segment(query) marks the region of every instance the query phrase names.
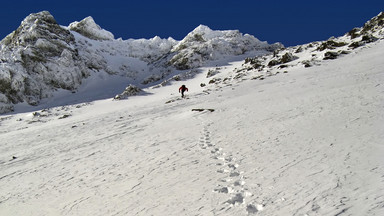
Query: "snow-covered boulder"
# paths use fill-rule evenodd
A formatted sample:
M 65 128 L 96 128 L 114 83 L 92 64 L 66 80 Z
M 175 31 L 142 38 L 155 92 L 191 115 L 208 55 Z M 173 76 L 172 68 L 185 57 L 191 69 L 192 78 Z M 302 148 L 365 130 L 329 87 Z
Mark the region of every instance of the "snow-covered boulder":
M 133 96 L 138 95 L 144 92 L 143 91 L 143 90 L 134 85 L 129 85 L 122 93 L 115 96 L 114 99 L 115 100 L 119 100 L 126 99 L 130 96 Z
M 90 16 L 82 20 L 83 21 L 77 22 L 77 21 L 70 24 L 69 27 L 70 30 L 75 31 L 88 38 L 96 40 L 112 40 L 114 39 L 114 35 L 110 32 L 103 29 L 97 24 L 95 23 L 94 19 Z

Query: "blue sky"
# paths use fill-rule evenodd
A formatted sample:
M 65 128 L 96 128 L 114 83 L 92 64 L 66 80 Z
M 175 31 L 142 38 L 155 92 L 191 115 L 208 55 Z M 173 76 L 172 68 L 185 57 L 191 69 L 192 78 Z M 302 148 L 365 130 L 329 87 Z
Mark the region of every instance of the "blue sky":
M 16 29 L 27 15 L 47 9 L 55 18 L 58 23 L 66 26 L 75 21 L 79 21 L 88 16 L 92 16 L 101 27 L 113 33 L 116 38 L 150 38 L 157 36 L 164 38 L 172 37 L 180 40 L 201 23 L 215 30 L 232 30 L 236 29 L 243 33 L 251 34 L 263 41 L 274 42 L 281 42 L 286 46 L 296 45 L 319 40 L 325 40 L 332 36 L 340 36 L 355 27 L 360 27 L 367 21 L 384 10 L 384 0 L 340 0 L 306 1 L 300 0 L 296 1 L 252 0 L 195 0 L 191 1 L 171 0 L 111 0 L 107 1 L 69 0 L 63 1 L 41 0 L 19 0 L 15 1 L 3 1 L 0 6 L 0 37 L 3 38 Z

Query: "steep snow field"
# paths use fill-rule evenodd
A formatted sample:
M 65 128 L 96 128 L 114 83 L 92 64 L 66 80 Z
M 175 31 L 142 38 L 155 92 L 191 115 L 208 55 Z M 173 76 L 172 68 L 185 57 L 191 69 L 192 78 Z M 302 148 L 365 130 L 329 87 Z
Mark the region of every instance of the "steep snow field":
M 212 84 L 205 88 L 200 87 L 200 83 L 208 83 L 207 72 L 215 68 L 206 67 L 193 79 L 183 82 L 174 82 L 167 86 L 145 90 L 148 94 L 119 101 L 110 99 L 46 109 L 34 112 L 21 112 L 17 114 L 0 116 L 0 215 L 277 215 L 384 215 L 384 148 L 383 144 L 384 136 L 384 41 L 382 40 L 334 60 L 324 61 L 321 65 L 308 68 L 298 67 L 263 80 L 232 81 L 226 84 Z M 234 72 L 244 61 L 219 66 L 221 72 L 217 76 L 225 76 Z M 186 99 L 180 99 L 177 90 L 181 84 L 186 84 L 189 89 Z M 191 109 L 206 109 L 201 112 Z

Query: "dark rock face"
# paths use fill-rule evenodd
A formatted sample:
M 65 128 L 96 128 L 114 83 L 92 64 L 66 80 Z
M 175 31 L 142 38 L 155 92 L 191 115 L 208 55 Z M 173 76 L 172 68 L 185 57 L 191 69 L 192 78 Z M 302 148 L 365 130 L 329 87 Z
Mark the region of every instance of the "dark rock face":
M 272 67 L 278 65 L 287 63 L 297 59 L 299 58 L 288 52 L 284 54 L 281 58 L 275 57 L 277 59 L 272 59 L 268 64 L 269 67 Z

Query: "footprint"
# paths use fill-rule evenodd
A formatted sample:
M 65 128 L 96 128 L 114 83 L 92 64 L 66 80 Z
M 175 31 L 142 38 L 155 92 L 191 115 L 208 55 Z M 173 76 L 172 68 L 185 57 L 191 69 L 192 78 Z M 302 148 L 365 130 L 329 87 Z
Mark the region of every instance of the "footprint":
M 247 183 L 243 180 L 246 179 L 243 172 L 239 170 L 240 164 L 236 163 L 236 159 L 230 152 L 226 152 L 221 148 L 211 141 L 211 133 L 209 129 L 210 124 L 206 124 L 203 129 L 201 133 L 200 141 L 200 145 L 202 149 L 206 149 L 207 154 L 209 154 L 211 159 L 217 160 L 215 164 L 218 168 L 215 172 L 223 174 L 221 178 L 217 180 L 218 185 L 213 189 L 213 192 L 224 194 L 227 196 L 227 200 L 221 204 L 228 204 L 239 207 L 244 208 L 248 214 L 255 214 L 263 209 L 263 205 L 257 205 L 247 202 L 246 201 L 246 197 L 252 196 L 252 194 L 244 185 Z
M 240 204 L 242 204 L 244 201 L 244 196 L 240 193 L 238 193 L 236 194 L 228 200 L 226 202 L 233 205 Z
M 232 171 L 234 172 L 231 172 L 229 176 L 231 177 L 235 177 L 240 176 L 240 173 L 236 171 Z
M 220 152 L 221 149 L 217 148 L 213 148 L 215 149 L 211 150 L 211 153 L 214 154 Z M 209 146 L 209 145 L 208 144 L 208 146 Z
M 245 185 L 245 181 L 241 180 L 238 180 L 234 182 L 234 186 L 241 186 Z
M 224 182 L 230 182 L 233 180 L 229 178 L 221 178 L 223 179 L 219 179 L 219 181 Z
M 234 190 L 230 187 L 220 186 L 218 188 L 214 189 L 214 192 L 222 193 L 226 193 L 226 194 L 234 192 L 232 191 Z
M 226 156 L 225 161 L 230 162 L 234 161 L 235 159 L 231 157 L 227 157 Z
M 246 210 L 248 213 L 249 214 L 255 214 L 260 211 L 262 211 L 264 207 L 263 206 L 263 205 L 258 204 L 256 205 L 252 204 L 248 204 Z
M 234 170 L 238 168 L 240 166 L 237 164 L 228 164 L 228 167 Z
M 222 168 L 221 168 L 216 171 L 219 173 L 229 173 L 230 171 L 226 169 Z

